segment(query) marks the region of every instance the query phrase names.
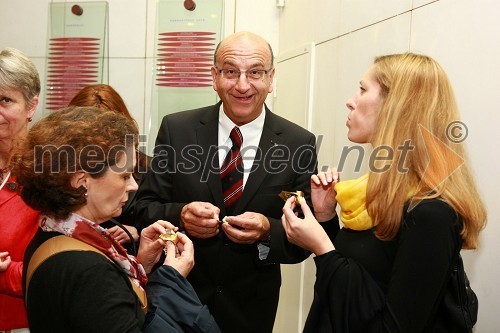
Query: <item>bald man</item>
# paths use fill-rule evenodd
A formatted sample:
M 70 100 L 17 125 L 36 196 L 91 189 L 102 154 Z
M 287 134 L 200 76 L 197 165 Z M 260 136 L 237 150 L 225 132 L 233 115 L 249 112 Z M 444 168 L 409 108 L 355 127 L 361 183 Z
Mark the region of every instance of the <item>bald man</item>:
M 281 223 L 283 202 L 279 195 L 281 191 L 302 191 L 310 201 L 310 176 L 316 173 L 317 158 L 314 135 L 297 125 L 272 113 L 265 104 L 266 97 L 273 89 L 274 72 L 272 47 L 261 37 L 249 32 L 238 32 L 222 40 L 216 48 L 212 69 L 213 86 L 221 101 L 214 105 L 164 116 L 158 135 L 151 169 L 144 178 L 137 194 L 138 200 L 136 210 L 139 226 L 143 227 L 161 219 L 174 223 L 193 240 L 195 247 L 195 266 L 188 278 L 203 303 L 207 304 L 223 332 L 272 332 L 278 303 L 281 282 L 280 263 L 298 263 L 308 257 L 310 253 L 288 242 Z M 240 170 L 239 174 L 226 176 L 226 170 Z

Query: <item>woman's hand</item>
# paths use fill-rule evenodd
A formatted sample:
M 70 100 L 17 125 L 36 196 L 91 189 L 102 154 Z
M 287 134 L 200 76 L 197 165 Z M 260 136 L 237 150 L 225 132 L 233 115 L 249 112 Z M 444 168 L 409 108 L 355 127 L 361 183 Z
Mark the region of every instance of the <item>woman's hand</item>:
M 290 242 L 297 245 L 318 255 L 320 255 L 335 249 L 332 242 L 322 227 L 315 218 L 305 200 L 300 200 L 300 206 L 304 214 L 304 218 L 302 219 L 297 217 L 293 210 L 296 206 L 295 197 L 291 197 L 286 202 L 283 208 L 282 224 Z
M 130 239 L 128 235 L 121 227 L 117 226 L 113 226 L 113 227 L 108 229 L 109 233 L 120 243 L 123 244 L 130 243 Z M 127 225 L 123 225 L 129 232 L 132 235 L 134 242 L 137 242 L 139 238 L 139 235 L 136 228 L 132 226 Z
M 335 197 L 336 197 L 336 193 L 334 189 L 335 184 L 339 181 L 340 177 L 338 172 L 334 169 L 328 168 L 327 172 L 321 172 L 316 175 L 311 175 L 311 198 L 316 218 L 321 222 L 331 220 L 336 214 L 336 207 L 337 203 Z
M 10 257 L 8 252 L 0 252 L 0 272 L 6 271 L 11 262 L 11 257 Z
M 159 235 L 167 232 L 166 228 L 175 231 L 179 229 L 169 222 L 161 220 L 158 221 L 154 223 L 142 230 L 140 243 L 137 258 L 144 268 L 147 274 L 149 274 L 154 265 L 157 263 L 165 246 L 165 241 L 159 238 Z
M 181 233 L 177 233 L 177 245 L 170 241 L 166 241 L 166 256 L 164 264 L 172 267 L 178 271 L 182 275 L 186 278 L 194 265 L 194 247 L 192 241 L 185 234 Z

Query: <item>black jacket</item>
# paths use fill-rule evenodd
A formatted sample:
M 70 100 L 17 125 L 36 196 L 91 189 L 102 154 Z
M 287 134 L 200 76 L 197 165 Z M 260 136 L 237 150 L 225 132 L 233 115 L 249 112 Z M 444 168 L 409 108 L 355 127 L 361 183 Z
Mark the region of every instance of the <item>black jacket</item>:
M 310 177 L 316 170 L 317 159 L 314 135 L 299 126 L 272 113 L 267 108 L 263 130 L 253 166 L 242 195 L 235 209 L 234 216 L 247 211 L 261 213 L 269 219 L 271 226 L 270 253 L 265 261 L 259 259 L 258 244 L 244 245 L 233 243 L 221 232 L 218 236 L 206 239 L 192 238 L 195 248 L 195 265 L 188 278 L 203 303 L 207 305 L 223 332 L 249 332 L 270 333 L 273 327 L 278 303 L 281 278 L 279 263 L 297 263 L 308 257 L 310 253 L 288 242 L 281 221 L 283 201 L 278 195 L 282 190 L 293 191 L 300 190 L 305 193 L 306 200 L 310 200 Z M 220 219 L 226 216 L 219 173 L 218 150 L 218 126 L 219 104 L 207 107 L 168 115 L 164 117 L 157 137 L 154 157 L 150 169 L 144 177 L 137 193 L 136 215 L 142 226 L 149 225 L 159 219 L 167 220 L 179 226 L 182 206 L 194 201 L 210 202 L 221 209 Z

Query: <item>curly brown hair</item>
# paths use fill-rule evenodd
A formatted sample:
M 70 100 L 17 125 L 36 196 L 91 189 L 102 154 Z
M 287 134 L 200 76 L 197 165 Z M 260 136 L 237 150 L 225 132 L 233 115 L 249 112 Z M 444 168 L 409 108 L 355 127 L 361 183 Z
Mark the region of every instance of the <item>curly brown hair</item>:
M 137 123 L 130 113 L 123 99 L 117 91 L 112 86 L 105 84 L 96 84 L 83 87 L 72 99 L 69 104 L 69 106 L 92 106 L 104 110 L 110 110 L 121 113 L 131 120 L 138 128 Z M 138 160 L 134 175 L 139 180 L 139 174 L 149 168 L 150 161 L 150 157 L 140 151 L 138 153 Z
M 114 88 L 106 84 L 87 85 L 83 88 L 73 97 L 68 106 L 92 106 L 104 110 L 111 110 L 123 114 L 135 123 L 135 121 L 128 110 L 123 99 Z
M 52 113 L 34 125 L 21 145 L 13 160 L 13 173 L 20 186 L 20 195 L 29 206 L 49 216 L 57 218 L 64 218 L 86 203 L 85 188 L 81 186 L 77 188 L 72 187 L 71 181 L 75 172 L 84 171 L 94 178 L 100 177 L 112 166 L 116 165 L 118 159 L 132 146 L 137 147 L 138 130 L 134 123 L 124 115 L 111 111 L 105 111 L 92 107 L 77 107 L 71 106 Z

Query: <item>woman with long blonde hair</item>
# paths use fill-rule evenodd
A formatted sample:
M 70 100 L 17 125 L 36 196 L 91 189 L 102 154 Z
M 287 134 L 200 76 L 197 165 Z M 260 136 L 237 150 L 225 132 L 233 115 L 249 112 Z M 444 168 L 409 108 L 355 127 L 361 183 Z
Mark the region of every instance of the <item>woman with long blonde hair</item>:
M 445 72 L 436 61 L 427 56 L 409 53 L 378 56 L 361 81 L 359 90 L 347 102 L 349 113 L 347 123 L 349 140 L 356 143 L 370 143 L 376 156 L 367 174 L 355 180 L 339 181 L 339 174 L 332 169 L 311 177 L 313 214 L 303 199 L 299 204 L 306 217 L 298 218 L 293 211 L 297 205 L 292 197 L 284 205 L 282 222 L 290 241 L 314 253 L 317 272 L 314 300 L 303 332 L 455 332 L 460 325 L 450 318 L 443 300 L 461 249 L 473 249 L 477 247 L 479 233 L 486 224 L 486 212 L 468 165 L 464 142 L 457 142 L 449 130 L 460 118 L 452 88 Z M 340 217 L 336 211 L 337 201 L 340 206 Z M 344 226 L 339 230 L 338 217 Z

